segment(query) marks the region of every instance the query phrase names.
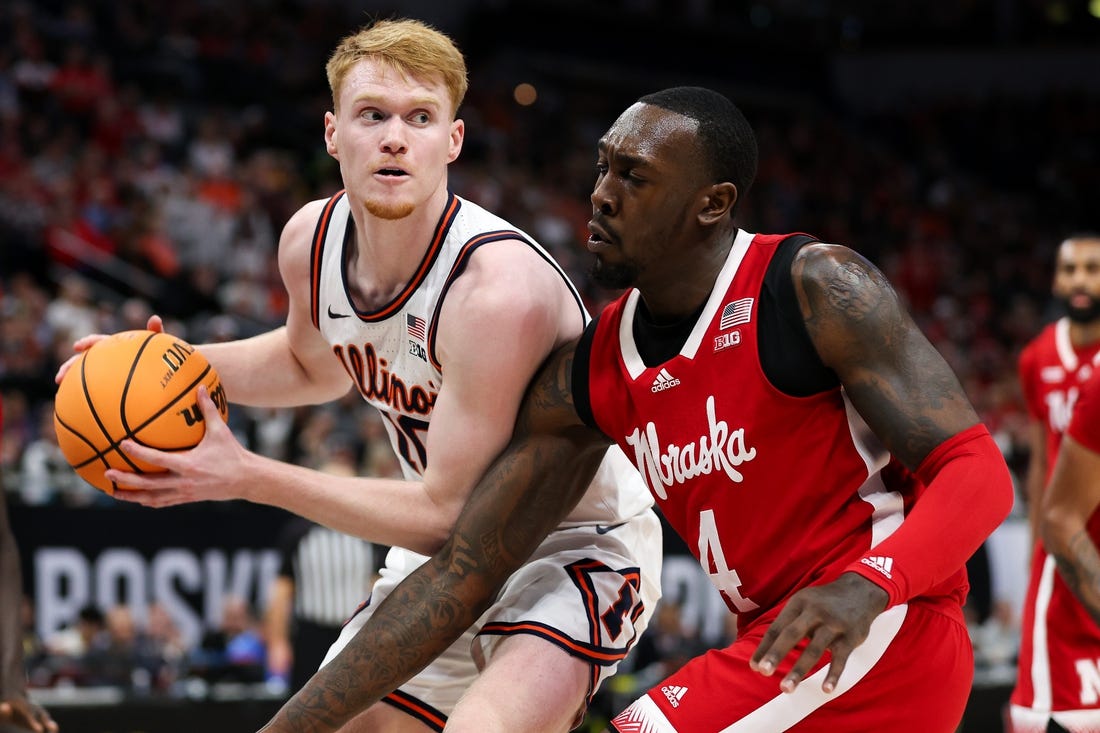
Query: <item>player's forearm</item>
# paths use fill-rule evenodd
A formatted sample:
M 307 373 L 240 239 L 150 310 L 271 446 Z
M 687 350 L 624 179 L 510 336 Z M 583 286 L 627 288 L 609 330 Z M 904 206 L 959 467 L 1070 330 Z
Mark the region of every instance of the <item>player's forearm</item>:
M 916 471 L 926 487 L 900 528 L 890 536 L 868 551 L 867 555 L 893 558 L 891 571 L 884 572 L 879 563 L 858 561 L 846 569 L 870 579 L 888 591 L 891 607 L 920 595 L 958 570 L 1005 518 L 1011 509 L 1014 494 L 1011 477 L 999 449 L 985 427 L 979 423 L 949 439 L 933 450 Z
M 283 707 L 263 730 L 272 733 L 321 733 L 336 730 L 414 675 L 458 638 L 488 606 L 494 593 L 476 572 L 467 574 L 450 554 L 445 558 L 434 558 L 406 580 L 380 605 L 366 625 L 335 658 L 322 668 Z
M 328 374 L 323 378 L 315 372 L 310 372 L 295 356 L 288 343 L 285 327 L 241 341 L 201 344 L 197 347 L 219 374 L 231 403 L 260 407 L 287 407 L 327 402 L 342 396 L 351 388 L 350 379 L 340 373 L 335 380 Z
M 462 497 L 458 497 L 459 505 L 454 507 L 439 503 L 426 493 L 421 483 L 407 480 L 335 475 L 250 454 L 250 468 L 241 479 L 238 495 L 251 502 L 277 506 L 330 528 L 380 544 L 400 546 L 427 555 L 439 548 L 450 532 L 461 506 Z
M 291 698 L 264 730 L 270 733 L 322 733 L 335 730 L 413 676 L 450 645 L 483 613 L 506 580 L 573 508 L 594 475 L 606 446 L 586 446 L 567 440 L 554 440 L 540 444 L 523 443 L 515 444 L 495 462 L 468 501 L 446 543 L 433 557 L 404 580 L 385 600 L 343 650 Z
M 1048 551 L 1054 558 L 1059 572 L 1095 622 L 1100 626 L 1100 553 L 1085 527 L 1081 526 L 1077 531 L 1072 531 L 1063 536 L 1044 526 L 1043 538 Z

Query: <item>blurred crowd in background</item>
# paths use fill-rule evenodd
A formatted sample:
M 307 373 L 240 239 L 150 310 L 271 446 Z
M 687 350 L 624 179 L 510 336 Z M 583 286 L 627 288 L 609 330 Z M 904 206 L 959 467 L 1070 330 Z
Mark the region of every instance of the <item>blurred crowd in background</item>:
M 951 363 L 1018 478 L 1026 464 L 1026 418 L 1014 369 L 1019 348 L 1056 314 L 1049 295 L 1055 247 L 1068 232 L 1096 228 L 1096 195 L 1100 186 L 1100 93 L 1070 89 L 1028 94 L 953 95 L 911 104 L 858 108 L 844 104 L 822 75 L 824 53 L 910 42 L 1038 47 L 1095 40 L 1096 20 L 1080 14 L 1086 3 L 1030 1 L 895 4 L 860 14 L 863 3 L 747 3 L 689 2 L 543 3 L 404 3 L 392 8 L 329 0 L 164 3 L 157 0 L 11 1 L 0 4 L 0 383 L 5 415 L 0 462 L 9 503 L 109 507 L 115 501 L 78 480 L 59 453 L 52 425 L 53 376 L 80 335 L 144 327 L 153 312 L 166 318 L 166 330 L 195 343 L 250 336 L 282 323 L 287 305 L 275 258 L 280 228 L 294 209 L 341 188 L 335 163 L 324 151 L 322 117 L 331 104 L 323 66 L 335 41 L 376 15 L 415 14 L 451 32 L 470 58 L 471 90 L 460 114 L 467 122 L 465 149 L 451 171 L 451 189 L 508 218 L 547 246 L 573 276 L 594 312 L 611 296 L 588 283 L 585 251 L 597 138 L 626 103 L 666 82 L 693 83 L 688 70 L 707 60 L 701 83 L 723 89 L 742 106 L 758 132 L 761 152 L 758 180 L 740 207 L 740 226 L 758 232 L 802 231 L 856 248 L 882 269 L 905 298 L 920 326 Z M 231 409 L 230 424 L 249 448 L 284 460 L 381 476 L 398 472 L 380 422 L 354 392 L 336 404 L 297 410 Z M 202 650 L 176 648 L 169 620 L 150 613 L 139 630 L 123 609 L 88 609 L 64 638 L 34 641 L 43 655 L 96 654 L 95 674 L 156 687 L 164 668 L 141 661 L 120 672 L 107 651 L 129 638 L 133 653 L 202 666 Z M 670 600 L 671 619 L 658 617 L 645 650 L 656 661 L 691 657 L 704 641 L 678 623 Z M 240 629 L 255 629 L 257 609 L 226 608 L 221 652 Z M 1012 639 L 1013 612 L 992 598 L 974 613 L 975 629 L 993 617 Z M 561 35 L 527 41 L 528 59 L 513 63 L 525 42 L 519 31 L 537 25 Z M 491 32 L 489 22 L 520 24 L 504 35 Z M 242 641 L 237 651 L 262 654 Z

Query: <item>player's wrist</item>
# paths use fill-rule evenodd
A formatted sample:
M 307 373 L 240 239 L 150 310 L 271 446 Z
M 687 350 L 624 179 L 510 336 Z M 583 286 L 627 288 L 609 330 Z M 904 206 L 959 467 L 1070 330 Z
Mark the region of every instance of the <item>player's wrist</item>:
M 883 600 L 882 611 L 907 601 L 908 599 L 892 568 L 882 561 L 891 559 L 870 555 L 859 559 L 848 566 L 840 578 L 855 576 L 862 580 L 862 589 L 868 591 L 868 595 L 874 597 L 871 588 L 878 590 L 878 597 Z

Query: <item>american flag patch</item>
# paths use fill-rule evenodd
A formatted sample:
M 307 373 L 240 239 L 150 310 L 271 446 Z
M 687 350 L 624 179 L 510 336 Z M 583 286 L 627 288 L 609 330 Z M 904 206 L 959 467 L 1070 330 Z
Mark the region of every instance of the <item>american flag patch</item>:
M 751 314 L 754 298 L 750 297 L 737 300 L 729 303 L 724 306 L 722 312 L 719 326 L 720 330 L 724 330 L 747 323 L 751 320 Z
M 425 333 L 426 323 L 422 318 L 409 314 L 407 316 L 407 329 L 409 335 L 421 341 L 425 341 Z

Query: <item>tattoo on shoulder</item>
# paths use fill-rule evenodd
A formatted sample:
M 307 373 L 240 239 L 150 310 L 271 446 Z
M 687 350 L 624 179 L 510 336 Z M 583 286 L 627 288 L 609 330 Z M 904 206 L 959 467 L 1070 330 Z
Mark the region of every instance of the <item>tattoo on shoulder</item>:
M 862 320 L 877 308 L 882 299 L 881 283 L 875 282 L 874 271 L 854 262 L 848 261 L 839 263 L 833 275 L 825 285 L 825 292 L 830 304 L 854 320 Z M 876 287 L 866 287 L 872 282 Z
M 877 267 L 853 250 L 837 245 L 810 245 L 798 254 L 792 272 L 807 331 L 823 362 L 836 372 L 856 409 L 905 464 L 915 466 L 936 445 L 976 418 L 954 373 L 908 314 L 891 284 Z
M 840 315 L 849 325 L 864 323 L 895 309 L 883 309 L 895 300 L 893 288 L 882 273 L 870 262 L 851 249 L 837 245 L 811 245 L 799 253 L 792 272 L 808 329 L 820 328 L 831 321 L 830 314 Z

